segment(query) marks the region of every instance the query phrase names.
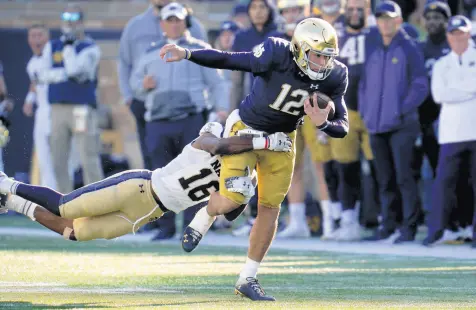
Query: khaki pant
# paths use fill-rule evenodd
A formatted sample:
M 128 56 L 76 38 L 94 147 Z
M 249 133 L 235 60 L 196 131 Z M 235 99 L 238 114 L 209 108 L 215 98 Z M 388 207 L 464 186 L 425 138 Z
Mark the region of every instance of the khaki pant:
M 72 140 L 76 144 L 74 149 L 78 152 L 83 172 L 83 176 L 84 184 L 89 184 L 103 179 L 104 177 L 99 155 L 100 147 L 99 134 L 97 122 L 97 111 L 87 106 L 71 104 L 51 104 L 51 128 L 50 143 L 53 163 L 58 189 L 62 193 L 70 193 L 73 189 L 73 184 L 69 176 L 68 169 L 68 161 L 70 153 Z

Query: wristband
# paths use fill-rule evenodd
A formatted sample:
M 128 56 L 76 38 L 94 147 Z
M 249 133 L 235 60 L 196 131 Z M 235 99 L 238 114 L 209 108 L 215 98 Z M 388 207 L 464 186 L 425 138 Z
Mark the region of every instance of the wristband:
M 323 130 L 327 128 L 329 124 L 330 123 L 326 120 L 323 124 L 317 127 L 319 130 Z
M 191 51 L 189 49 L 185 49 L 185 59 L 188 59 L 186 60 L 190 59 L 191 55 Z
M 257 138 L 253 138 L 252 141 L 253 145 L 253 149 L 257 150 L 262 149 L 267 149 L 269 146 L 269 139 L 266 137 L 259 137 Z
M 33 104 L 36 100 L 36 93 L 31 91 L 27 94 L 25 101 L 29 104 Z

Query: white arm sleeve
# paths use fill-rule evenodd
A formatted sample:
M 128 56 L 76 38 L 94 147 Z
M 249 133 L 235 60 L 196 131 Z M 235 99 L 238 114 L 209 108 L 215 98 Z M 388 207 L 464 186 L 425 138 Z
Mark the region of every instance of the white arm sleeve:
M 431 91 L 433 98 L 436 103 L 457 103 L 470 100 L 476 97 L 476 93 L 454 88 L 450 88 L 448 85 L 447 74 L 449 73 L 445 71 L 444 61 L 437 61 L 434 66 L 432 71 L 431 86 Z
M 44 47 L 41 59 L 42 64 L 41 65 L 42 68 L 48 68 L 38 73 L 38 79 L 40 83 L 50 84 L 59 83 L 67 80 L 66 72 L 64 68 L 52 68 L 52 57 L 51 44 L 49 41 Z
M 101 52 L 97 45 L 93 45 L 84 49 L 77 54 L 73 46 L 68 45 L 63 48 L 63 57 L 64 67 L 66 71 L 67 76 L 71 78 L 75 78 L 81 82 L 88 80 L 92 80 L 95 78 L 100 59 Z

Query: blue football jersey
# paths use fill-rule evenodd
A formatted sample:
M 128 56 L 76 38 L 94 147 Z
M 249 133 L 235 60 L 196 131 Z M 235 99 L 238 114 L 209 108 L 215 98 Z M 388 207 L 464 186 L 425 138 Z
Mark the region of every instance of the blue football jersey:
M 451 50 L 447 41 L 447 39 L 438 44 L 433 43 L 431 40 L 427 39 L 426 41 L 421 43 L 421 47 L 424 55 L 425 63 L 425 67 L 427 74 L 428 78 L 431 78 L 433 66 L 436 61 L 443 56 L 449 53 Z
M 243 122 L 252 128 L 270 133 L 279 132 L 293 132 L 301 122 L 304 112 L 304 100 L 313 92 L 320 91 L 333 99 L 336 109 L 334 119 L 337 123 L 344 119 L 347 123 L 347 112 L 343 98 L 347 88 L 347 69 L 345 65 L 335 60 L 334 68 L 325 80 L 312 80 L 302 72 L 293 59 L 293 55 L 290 49 L 290 42 L 279 38 L 269 38 L 256 49 L 250 59 L 251 71 L 255 77 L 251 92 L 242 102 L 239 109 Z
M 352 33 L 345 30 L 338 40 L 340 49 L 338 60 L 347 66 L 349 79 L 347 91 L 345 95 L 345 101 L 348 108 L 355 111 L 358 111 L 358 89 L 359 81 L 364 61 L 365 63 L 365 39 L 367 30 L 363 30 L 357 33 Z

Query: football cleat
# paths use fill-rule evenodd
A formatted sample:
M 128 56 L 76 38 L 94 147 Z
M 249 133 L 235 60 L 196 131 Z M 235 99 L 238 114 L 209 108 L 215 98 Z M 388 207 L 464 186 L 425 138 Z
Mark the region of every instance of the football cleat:
M 235 287 L 235 294 L 244 297 L 248 298 L 254 301 L 275 301 L 276 299 L 272 296 L 266 295 L 264 290 L 259 283 L 257 279 L 252 277 L 246 278 L 246 283 L 238 284 Z
M 182 240 L 182 246 L 183 250 L 187 252 L 191 252 L 197 247 L 200 242 L 202 238 L 202 234 L 196 230 L 189 226 L 188 225 L 185 229 L 184 234 Z

